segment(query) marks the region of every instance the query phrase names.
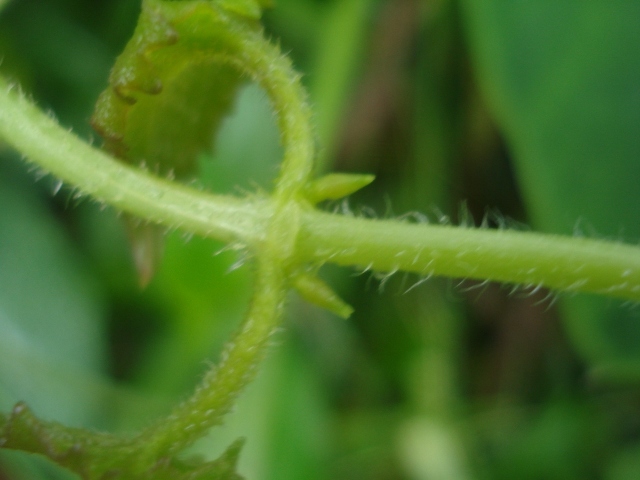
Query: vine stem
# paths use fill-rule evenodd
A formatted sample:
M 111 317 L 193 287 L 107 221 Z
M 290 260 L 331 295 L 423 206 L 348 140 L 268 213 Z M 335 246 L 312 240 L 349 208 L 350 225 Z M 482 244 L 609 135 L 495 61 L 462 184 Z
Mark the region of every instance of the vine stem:
M 226 345 L 218 365 L 208 371 L 194 394 L 185 402 L 177 406 L 169 416 L 143 432 L 133 441 L 141 447 L 135 458 L 142 470 L 158 457 L 175 455 L 202 436 L 212 427 L 219 424 L 232 407 L 243 387 L 253 379 L 258 365 L 266 353 L 269 339 L 276 330 L 282 317 L 295 250 L 295 245 L 300 227 L 300 210 L 298 203 L 312 171 L 313 149 L 313 134 L 311 126 L 311 111 L 306 100 L 304 90 L 288 59 L 280 54 L 279 49 L 264 41 L 262 35 L 246 31 L 243 53 L 245 69 L 253 72 L 254 78 L 268 94 L 278 118 L 284 152 L 284 157 L 273 197 L 262 213 L 268 213 L 259 236 L 261 242 L 253 244 L 257 264 L 254 291 L 250 309 L 234 339 Z
M 302 208 L 298 237 L 289 261 L 301 264 L 308 261 L 320 263 L 329 262 L 391 272 L 403 269 L 424 276 L 439 275 L 517 283 L 534 288 L 542 286 L 562 291 L 595 293 L 640 302 L 640 247 L 598 240 L 565 237 L 527 232 L 484 230 L 421 224 L 411 224 L 390 220 L 371 220 L 324 213 Z M 0 136 L 37 165 L 76 187 L 79 191 L 115 207 L 172 228 L 178 227 L 191 233 L 259 248 L 266 238 L 268 226 L 276 211 L 273 200 L 263 198 L 241 199 L 202 192 L 160 179 L 134 168 L 125 166 L 74 136 L 0 79 Z
M 269 340 L 276 331 L 282 315 L 287 290 L 285 276 L 281 267 L 266 255 L 257 258 L 256 276 L 254 289 L 255 293 L 248 313 L 234 339 L 226 345 L 218 365 L 209 370 L 192 396 L 187 400 L 173 409 L 169 416 L 140 433 L 133 441 L 141 448 L 136 450 L 131 461 L 139 463 L 142 472 L 158 458 L 175 455 L 207 433 L 212 426 L 221 424 L 224 416 L 230 411 L 243 387 L 251 381 L 256 373 L 257 367 L 266 353 Z
M 433 275 L 519 284 L 532 290 L 544 287 L 559 291 L 591 293 L 640 302 L 640 247 L 626 244 L 521 231 L 480 229 L 438 225 L 413 224 L 390 220 L 374 220 L 341 216 L 318 212 L 303 213 L 298 253 L 304 261 L 352 266 L 390 273 L 400 271 L 416 273 L 422 279 Z
M 241 57 L 232 59 L 267 92 L 278 119 L 285 154 L 273 196 L 242 198 L 210 194 L 169 181 L 117 161 L 59 126 L 52 117 L 42 112 L 13 86 L 0 77 L 0 137 L 40 168 L 72 186 L 74 197 L 86 196 L 155 223 L 207 237 L 245 245 L 255 254 L 256 276 L 254 294 L 249 311 L 233 341 L 226 346 L 219 364 L 208 372 L 194 394 L 163 419 L 132 438 L 102 436 L 38 422 L 22 405 L 10 417 L 0 416 L 0 443 L 43 453 L 78 467 L 84 448 L 92 470 L 87 470 L 88 478 L 103 478 L 107 475 L 153 475 L 153 470 L 167 467 L 184 448 L 200 438 L 229 412 L 243 387 L 251 381 L 280 320 L 292 278 L 307 264 L 333 263 L 385 272 L 390 275 L 399 270 L 416 273 L 420 280 L 435 275 L 521 284 L 533 290 L 543 287 L 569 292 L 589 292 L 640 302 L 640 248 L 616 243 L 510 231 L 497 231 L 408 223 L 397 220 L 374 220 L 323 213 L 311 208 L 307 191 L 313 167 L 314 141 L 310 110 L 303 87 L 289 60 L 257 30 L 237 24 L 233 34 L 242 37 Z M 24 430 L 10 431 L 16 425 Z
M 229 242 L 239 240 L 252 247 L 263 240 L 266 225 L 265 221 L 272 212 L 266 199 L 241 200 L 233 197 L 206 193 L 158 177 L 114 159 L 102 151 L 93 147 L 63 128 L 51 117 L 40 110 L 19 91 L 19 87 L 8 83 L 0 76 L 0 138 L 36 164 L 43 172 L 51 174 L 72 187 L 76 197 L 86 196 L 155 223 L 163 224 L 169 228 L 179 228 L 192 233 Z
M 296 73 L 288 57 L 282 55 L 278 47 L 264 40 L 262 32 L 257 32 L 247 29 L 244 33 L 242 60 L 239 64 L 242 70 L 251 72 L 254 79 L 265 91 L 270 99 L 278 121 L 281 142 L 284 148 L 284 154 L 274 192 L 274 196 L 284 201 L 288 199 L 300 199 L 301 191 L 309 181 L 313 168 L 313 159 L 315 143 L 312 125 L 312 111 L 306 99 L 306 93 L 300 81 L 300 75 Z
M 97 443 L 93 435 L 87 435 L 86 444 L 110 459 L 103 464 L 109 466 L 117 458 L 128 458 L 130 471 L 145 472 L 163 458 L 170 458 L 200 437 L 229 411 L 242 388 L 251 380 L 281 317 L 291 272 L 306 263 L 320 264 L 328 262 L 391 273 L 399 270 L 417 273 L 421 279 L 432 275 L 491 280 L 520 284 L 532 289 L 543 287 L 569 292 L 589 292 L 640 302 L 640 248 L 618 243 L 503 230 L 490 230 L 408 223 L 397 220 L 373 220 L 314 211 L 303 198 L 302 190 L 310 172 L 310 159 L 302 149 L 302 162 L 292 158 L 281 173 L 274 197 L 237 198 L 206 193 L 158 178 L 138 169 L 124 165 L 65 130 L 0 77 L 0 137 L 44 170 L 73 186 L 78 194 L 86 195 L 147 220 L 207 237 L 245 244 L 257 255 L 256 287 L 250 310 L 235 339 L 226 348 L 219 366 L 210 371 L 192 397 L 174 409 L 170 416 L 131 439 L 108 438 Z M 290 155 L 295 155 L 297 141 L 309 141 L 312 132 L 305 126 L 287 140 L 294 143 Z M 60 426 L 61 439 L 73 438 L 73 433 Z M 33 446 L 23 446 L 28 450 L 43 447 L 36 440 Z M 303 108 L 299 113 L 304 118 L 307 111 Z M 0 415 L 0 425 L 8 420 Z M 292 121 L 286 115 L 282 121 Z

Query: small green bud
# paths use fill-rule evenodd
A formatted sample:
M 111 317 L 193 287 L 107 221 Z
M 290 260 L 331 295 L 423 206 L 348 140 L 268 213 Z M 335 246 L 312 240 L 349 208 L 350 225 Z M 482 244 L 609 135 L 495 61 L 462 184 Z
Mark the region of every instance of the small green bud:
M 306 191 L 306 197 L 312 204 L 316 204 L 324 200 L 335 200 L 349 195 L 372 183 L 376 176 L 369 174 L 344 174 L 334 173 L 326 175 L 315 180 L 308 185 Z
M 353 313 L 353 308 L 342 300 L 327 284 L 316 276 L 308 273 L 298 273 L 293 280 L 293 286 L 304 299 L 309 302 L 326 309 L 339 316 L 346 319 Z

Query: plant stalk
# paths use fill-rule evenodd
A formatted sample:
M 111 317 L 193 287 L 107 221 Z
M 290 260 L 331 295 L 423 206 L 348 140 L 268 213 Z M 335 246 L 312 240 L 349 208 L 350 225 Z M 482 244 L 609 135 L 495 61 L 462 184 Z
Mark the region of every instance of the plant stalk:
M 355 266 L 382 272 L 406 271 L 416 273 L 421 278 L 433 275 L 521 284 L 530 289 L 544 287 L 560 291 L 593 293 L 640 302 L 640 247 L 596 240 L 503 230 L 489 230 L 374 220 L 330 214 L 312 210 L 303 210 L 300 231 L 291 260 L 299 264 L 329 262 L 347 266 Z M 0 78 L 0 137 L 43 169 L 76 188 L 78 192 L 153 222 L 192 233 L 225 241 L 239 242 L 256 249 L 264 242 L 268 225 L 276 210 L 273 202 L 266 199 L 243 199 L 206 193 L 155 177 L 144 171 L 124 165 L 66 131 Z
M 327 262 L 381 272 L 393 273 L 399 271 L 417 273 L 417 281 L 432 276 L 443 276 L 466 279 L 485 280 L 518 284 L 531 291 L 544 287 L 558 291 L 591 293 L 633 301 L 640 301 L 640 248 L 627 244 L 511 230 L 496 230 L 425 224 L 414 224 L 393 220 L 375 220 L 342 216 L 314 211 L 303 214 L 298 251 L 302 261 L 321 263 Z

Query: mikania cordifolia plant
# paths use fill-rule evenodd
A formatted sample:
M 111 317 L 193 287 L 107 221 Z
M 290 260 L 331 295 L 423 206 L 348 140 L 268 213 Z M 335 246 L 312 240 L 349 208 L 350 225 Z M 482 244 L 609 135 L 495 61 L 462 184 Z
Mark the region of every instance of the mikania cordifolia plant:
M 316 179 L 312 162 L 316 154 L 311 111 L 298 75 L 287 58 L 264 36 L 259 20 L 265 0 L 143 0 L 141 16 L 133 36 L 111 71 L 109 87 L 99 96 L 92 122 L 105 141 L 102 151 L 77 138 L 21 94 L 19 86 L 0 78 L 0 137 L 36 166 L 74 188 L 78 195 L 86 196 L 124 212 L 142 281 L 148 281 L 161 248 L 162 230 L 168 227 L 242 246 L 252 253 L 255 280 L 252 302 L 240 328 L 191 397 L 158 422 L 131 436 L 97 433 L 40 420 L 23 404 L 16 405 L 12 412 L 0 416 L 0 447 L 43 455 L 86 479 L 239 479 L 235 467 L 242 443 L 236 442 L 216 461 L 186 460 L 179 455 L 224 418 L 247 383 L 251 381 L 282 315 L 288 291 L 294 288 L 306 299 L 347 318 L 353 310 L 315 275 L 323 263 L 364 268 L 384 273 L 403 271 L 425 278 L 432 275 L 506 282 L 532 289 L 543 287 L 559 292 L 589 292 L 638 302 L 640 298 L 640 249 L 634 246 L 580 238 L 566 238 L 526 232 L 466 228 L 391 220 L 376 220 L 327 213 L 314 208 L 320 201 L 343 198 L 372 182 L 371 175 L 329 174 Z M 271 196 L 257 194 L 244 198 L 220 195 L 191 188 L 178 182 L 194 172 L 196 155 L 209 145 L 211 134 L 229 109 L 239 85 L 252 80 L 265 91 L 275 112 L 285 156 Z

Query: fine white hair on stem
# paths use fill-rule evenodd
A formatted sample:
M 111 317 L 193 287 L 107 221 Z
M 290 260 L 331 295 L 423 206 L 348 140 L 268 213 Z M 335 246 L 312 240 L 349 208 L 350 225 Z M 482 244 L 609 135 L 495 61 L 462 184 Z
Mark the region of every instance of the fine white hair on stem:
M 533 303 L 534 306 L 538 306 L 545 305 L 545 311 L 549 311 L 557 301 L 560 295 L 559 293 L 552 290 L 549 290 L 545 296 Z
M 360 276 L 372 270 L 373 264 L 372 262 L 362 269 L 353 273 L 352 274 L 351 276 L 355 277 Z
M 444 225 L 449 225 L 451 224 L 451 220 L 449 216 L 444 213 L 440 208 L 432 204 L 431 209 L 431 210 L 434 214 L 439 224 Z
M 353 217 L 354 215 L 350 207 L 348 198 L 347 196 L 340 204 L 340 212 L 345 216 L 349 217 Z
M 402 222 L 405 221 L 412 221 L 419 224 L 426 224 L 430 223 L 429 219 L 426 215 L 421 213 L 417 211 L 409 211 L 397 217 L 397 220 Z
M 388 281 L 393 275 L 399 271 L 399 267 L 395 267 L 394 269 L 386 273 L 382 274 L 381 273 L 381 277 L 377 277 L 380 281 L 378 288 L 378 291 L 383 294 L 385 286 Z
M 359 213 L 361 217 L 374 219 L 378 218 L 378 214 L 377 213 L 373 208 L 366 206 L 362 206 L 358 208 Z
M 433 273 L 429 273 L 428 275 L 422 276 L 408 288 L 402 294 L 406 294 L 417 288 L 428 281 L 433 277 Z

